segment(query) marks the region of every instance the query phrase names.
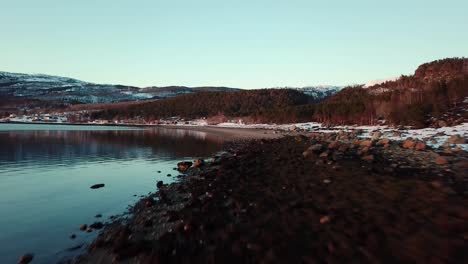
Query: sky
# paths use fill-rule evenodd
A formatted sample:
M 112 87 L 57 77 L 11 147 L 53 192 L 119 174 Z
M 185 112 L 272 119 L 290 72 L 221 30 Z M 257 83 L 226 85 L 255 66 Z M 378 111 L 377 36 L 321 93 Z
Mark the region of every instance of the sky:
M 365 0 L 321 0 L 237 0 L 233 1 L 209 0 L 83 0 L 75 1 L 53 0 L 0 0 L 0 71 L 49 74 L 70 77 L 92 82 L 132 85 L 141 87 L 175 85 L 195 86 L 212 85 L 243 88 L 296 87 L 324 84 L 338 85 L 359 84 L 369 81 L 413 73 L 417 66 L 423 63 L 448 57 L 468 57 L 468 0 L 395 0 L 391 1 Z

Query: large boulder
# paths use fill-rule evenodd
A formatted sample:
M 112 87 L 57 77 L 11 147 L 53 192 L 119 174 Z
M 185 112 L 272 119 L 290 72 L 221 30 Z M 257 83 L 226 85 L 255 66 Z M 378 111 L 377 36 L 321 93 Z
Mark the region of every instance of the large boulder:
M 414 140 L 410 138 L 406 139 L 403 143 L 403 148 L 408 149 L 413 149 L 416 145 L 417 142 Z
M 177 170 L 181 172 L 185 172 L 186 171 L 191 167 L 193 163 L 189 161 L 182 161 L 184 162 L 179 162 L 177 165 Z
M 371 147 L 373 143 L 372 140 L 363 140 L 365 141 L 361 141 L 360 144 L 361 147 Z
M 382 133 L 380 132 L 373 132 L 371 135 L 371 139 L 374 140 L 378 140 L 382 135 Z
M 425 150 L 427 147 L 425 143 L 421 141 L 417 142 L 414 148 L 416 150 Z

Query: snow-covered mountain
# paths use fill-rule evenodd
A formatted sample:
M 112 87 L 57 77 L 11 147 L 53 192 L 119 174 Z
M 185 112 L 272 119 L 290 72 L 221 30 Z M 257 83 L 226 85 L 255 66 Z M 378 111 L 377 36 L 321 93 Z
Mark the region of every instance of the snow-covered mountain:
M 142 88 L 131 86 L 104 84 L 98 84 L 86 82 L 71 78 L 47 75 L 43 74 L 26 74 L 18 73 L 0 72 L 0 98 L 14 98 L 35 99 L 43 101 L 48 101 L 74 103 L 107 103 L 156 99 L 171 97 L 183 94 L 204 91 L 222 91 L 232 89 L 225 87 L 198 87 L 194 88 L 174 86 L 168 87 L 154 87 Z
M 317 86 L 310 86 L 299 88 L 286 87 L 284 88 L 294 89 L 312 97 L 317 101 L 323 100 L 323 99 L 332 95 L 338 92 L 345 87 L 340 86 L 324 85 L 319 85 Z
M 135 87 L 118 85 L 96 84 L 82 81 L 71 78 L 47 75 L 43 74 L 24 74 L 18 73 L 0 72 L 0 96 L 5 98 L 12 97 L 20 97 L 30 99 L 36 99 L 44 101 L 55 101 L 83 103 L 104 103 L 139 100 L 154 97 L 141 93 L 139 88 Z

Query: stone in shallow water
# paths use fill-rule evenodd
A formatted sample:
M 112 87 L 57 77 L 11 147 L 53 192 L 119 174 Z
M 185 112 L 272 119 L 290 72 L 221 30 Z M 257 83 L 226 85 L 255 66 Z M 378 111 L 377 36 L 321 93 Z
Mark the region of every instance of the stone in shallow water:
M 18 259 L 18 264 L 25 264 L 29 263 L 33 260 L 34 256 L 34 255 L 29 253 L 27 254 L 26 254 L 22 256 Z
M 91 189 L 95 189 L 102 188 L 106 185 L 101 183 L 99 184 L 95 184 L 90 187 Z

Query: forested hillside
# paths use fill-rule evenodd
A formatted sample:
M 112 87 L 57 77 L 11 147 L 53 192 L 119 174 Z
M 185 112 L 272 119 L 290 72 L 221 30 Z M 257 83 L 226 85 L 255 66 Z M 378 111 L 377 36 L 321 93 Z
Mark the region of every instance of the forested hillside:
M 462 58 L 451 58 L 432 62 L 421 65 L 412 76 L 401 76 L 397 81 L 391 81 L 364 89 L 360 87 L 349 87 L 320 103 L 316 108 L 315 119 L 322 122 L 340 124 L 374 124 L 380 119 L 396 125 L 412 125 L 421 127 L 430 125 L 437 121 L 452 122 L 460 122 L 466 119 L 466 99 L 468 95 L 468 59 Z
M 124 119 L 138 117 L 148 120 L 156 120 L 169 117 L 177 116 L 190 119 L 222 115 L 228 117 L 242 117 L 247 118 L 253 122 L 297 122 L 312 119 L 313 112 L 312 105 L 313 98 L 299 91 L 287 89 L 264 89 L 260 90 L 247 90 L 220 92 L 202 92 L 195 94 L 189 94 L 163 100 L 156 101 L 115 109 L 111 109 L 95 113 L 93 118 L 110 119 Z

